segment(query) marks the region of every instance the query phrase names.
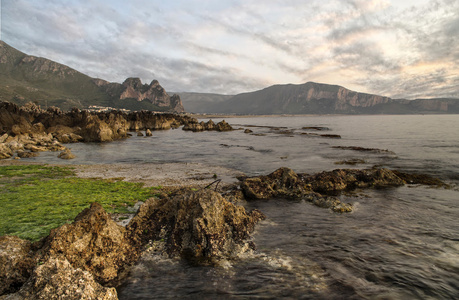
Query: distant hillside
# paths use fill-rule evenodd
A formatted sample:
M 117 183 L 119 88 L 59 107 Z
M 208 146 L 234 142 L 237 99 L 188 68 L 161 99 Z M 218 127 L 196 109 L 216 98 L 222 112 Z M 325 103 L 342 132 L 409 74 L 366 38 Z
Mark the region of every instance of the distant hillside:
M 297 85 L 292 84 L 282 85 L 276 85 L 254 92 L 239 94 L 227 100 L 209 105 L 203 112 L 208 113 L 262 114 L 400 114 L 423 113 L 459 113 L 459 99 L 420 99 L 412 101 L 356 92 L 337 85 L 332 85 L 310 82 Z
M 183 112 L 183 107 L 179 97 L 175 96 L 170 97 L 156 80 L 149 85 L 143 85 L 138 78 L 129 78 L 122 84 L 109 82 L 99 79 L 94 79 L 67 66 L 41 57 L 30 56 L 15 49 L 2 41 L 0 41 L 0 101 L 8 101 L 22 105 L 31 101 L 39 104 L 43 107 L 54 106 L 67 110 L 73 107 L 86 108 L 91 105 L 136 110 L 145 109 L 159 111 L 168 111 Z
M 208 113 L 210 108 L 217 106 L 225 101 L 226 101 L 233 97 L 233 95 L 226 95 L 207 93 L 180 92 L 175 94 L 179 95 L 183 103 L 184 107 L 187 112 L 198 113 Z

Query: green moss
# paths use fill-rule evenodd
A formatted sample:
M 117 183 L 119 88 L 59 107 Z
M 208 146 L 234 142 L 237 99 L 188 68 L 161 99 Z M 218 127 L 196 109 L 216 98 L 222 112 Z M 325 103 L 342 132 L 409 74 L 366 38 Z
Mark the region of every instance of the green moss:
M 138 201 L 143 201 L 157 194 L 157 188 L 143 188 L 142 184 L 108 180 L 84 179 L 75 177 L 73 171 L 69 168 L 54 167 L 39 165 L 30 165 L 28 166 L 0 166 L 0 184 L 2 188 L 0 195 L 0 235 L 16 235 L 22 238 L 34 241 L 46 236 L 51 229 L 72 221 L 83 209 L 88 207 L 93 202 L 98 202 L 110 213 L 128 213 L 127 207 L 134 205 Z

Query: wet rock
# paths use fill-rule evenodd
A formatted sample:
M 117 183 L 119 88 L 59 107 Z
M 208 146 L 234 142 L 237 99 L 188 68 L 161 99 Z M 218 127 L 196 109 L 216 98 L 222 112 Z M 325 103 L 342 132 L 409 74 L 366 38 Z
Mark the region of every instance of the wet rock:
M 302 127 L 303 130 L 307 130 L 322 131 L 326 131 L 331 129 L 327 127 L 312 126 L 308 126 L 306 127 Z
M 340 165 L 351 165 L 362 164 L 366 163 L 366 161 L 361 159 L 349 159 L 351 160 L 346 160 L 335 162 L 335 164 Z
M 14 236 L 0 236 L 0 295 L 1 295 L 17 292 L 30 276 L 35 265 L 32 255 L 30 242 Z
M 71 152 L 71 150 L 69 148 L 67 148 L 58 155 L 58 158 L 65 159 L 73 159 L 77 157 Z
M 332 171 L 324 172 L 311 176 L 307 176 L 303 177 L 304 182 L 309 185 L 313 191 L 321 193 L 334 193 L 338 191 L 349 190 L 357 188 L 370 188 L 368 187 L 380 188 L 394 186 L 401 186 L 406 183 L 392 171 L 387 169 L 382 168 L 380 169 L 368 169 L 364 170 L 346 169 L 337 169 Z
M 244 132 L 244 133 L 248 134 L 249 133 L 253 133 L 253 131 L 249 129 L 245 129 Z
M 152 133 L 150 129 L 147 129 L 145 133 L 145 135 L 149 137 L 152 136 Z
M 220 122 L 216 124 L 211 120 L 210 120 L 206 123 L 202 121 L 199 124 L 197 121 L 193 120 L 190 122 L 186 123 L 184 127 L 181 129 L 196 132 L 209 130 L 208 131 L 216 130 L 214 131 L 230 131 L 234 129 L 228 123 L 223 120 Z
M 275 197 L 300 198 L 309 191 L 304 189 L 304 183 L 302 183 L 297 174 L 292 170 L 288 168 L 281 168 L 266 176 L 247 178 L 241 182 L 241 187 L 244 194 L 248 199 L 267 199 Z
M 369 148 L 354 146 L 332 146 L 332 148 L 339 149 L 350 150 L 362 152 L 384 153 L 391 154 L 395 154 L 395 153 L 386 149 Z
M 226 258 L 236 256 L 239 252 L 251 247 L 253 248 L 253 244 L 247 241 L 257 222 L 265 217 L 257 210 L 247 213 L 243 207 L 233 205 L 216 192 L 209 190 L 201 190 L 196 192 L 189 191 L 171 198 L 164 195 L 161 199 L 148 199 L 127 227 L 131 235 L 139 247 L 143 247 L 151 241 L 164 239 L 166 251 L 170 256 L 180 256 L 198 262 L 208 262 L 222 257 Z
M 97 283 L 91 273 L 80 268 L 74 268 L 65 257 L 61 256 L 50 257 L 45 261 L 40 261 L 40 265 L 35 269 L 31 277 L 17 293 L 4 296 L 1 300 L 24 300 L 28 299 L 57 300 L 91 299 L 114 300 L 118 299 L 115 288 L 106 288 Z
M 437 178 L 424 174 L 414 174 L 406 173 L 395 170 L 394 169 L 393 173 L 403 180 L 408 184 L 418 184 L 449 188 L 449 185 Z
M 93 203 L 90 208 L 85 209 L 77 216 L 72 224 L 66 224 L 58 228 L 52 230 L 49 236 L 42 241 L 42 245 L 36 255 L 38 261 L 44 262 L 52 258 L 62 255 L 75 268 L 79 268 L 84 271 L 91 273 L 96 281 L 102 284 L 112 284 L 117 281 L 128 265 L 136 260 L 139 254 L 127 237 L 125 228 L 116 224 L 105 211 L 99 203 Z
M 143 133 L 139 131 L 138 133 L 137 131 L 137 136 L 141 137 L 145 135 Z
M 32 152 L 19 150 L 18 152 L 17 150 L 17 156 L 20 158 L 30 158 L 39 156 L 39 153 L 35 152 Z
M 228 124 L 228 123 L 224 121 L 226 120 L 222 120 L 222 121 L 216 124 L 216 130 L 219 131 L 229 131 L 233 130 L 232 126 Z

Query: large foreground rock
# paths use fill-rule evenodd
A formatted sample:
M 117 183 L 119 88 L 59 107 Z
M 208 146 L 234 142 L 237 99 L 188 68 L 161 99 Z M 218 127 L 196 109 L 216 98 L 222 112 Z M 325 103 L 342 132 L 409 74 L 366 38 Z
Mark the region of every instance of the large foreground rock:
M 66 224 L 51 231 L 50 235 L 43 241 L 43 245 L 37 255 L 37 260 L 42 261 L 47 261 L 50 257 L 54 257 L 62 255 L 74 267 L 90 272 L 94 277 L 96 281 L 102 284 L 114 284 L 121 273 L 125 270 L 128 265 L 137 260 L 139 254 L 133 246 L 126 234 L 125 228 L 116 224 L 105 211 L 99 203 L 93 203 L 90 208 L 85 209 L 77 216 L 72 224 Z
M 189 191 L 171 198 L 165 196 L 160 199 L 149 199 L 140 209 L 138 213 L 127 227 L 133 238 L 140 247 L 147 245 L 151 241 L 164 240 L 167 253 L 171 256 L 179 256 L 198 261 L 207 261 L 220 258 L 226 258 L 235 256 L 241 251 L 249 247 L 253 248 L 253 244 L 247 241 L 257 222 L 265 216 L 257 210 L 247 213 L 243 207 L 234 205 L 226 200 L 219 193 L 209 190 L 203 190 L 195 192 Z
M 0 295 L 16 292 L 26 281 L 30 276 L 35 265 L 33 258 L 32 259 L 33 254 L 31 250 L 31 243 L 14 236 L 0 236 Z
M 89 272 L 72 266 L 66 258 L 62 256 L 48 258 L 43 262 L 34 270 L 33 274 L 26 283 L 17 293 L 6 295 L 0 298 L 2 300 L 27 300 L 31 299 L 48 300 L 67 300 L 82 299 L 91 300 L 95 299 L 102 300 L 118 300 L 116 289 L 104 287 L 95 281 L 93 275 Z

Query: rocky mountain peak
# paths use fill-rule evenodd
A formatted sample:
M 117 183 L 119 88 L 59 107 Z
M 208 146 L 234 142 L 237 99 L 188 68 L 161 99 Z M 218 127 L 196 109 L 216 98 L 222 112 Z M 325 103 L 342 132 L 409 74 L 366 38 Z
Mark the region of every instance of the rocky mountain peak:
M 184 112 L 184 108 L 179 96 L 175 95 L 171 98 L 157 80 L 153 80 L 150 84 L 143 84 L 139 78 L 128 78 L 123 82 L 124 90 L 120 95 L 120 99 L 135 99 L 138 101 L 142 101 L 146 100 L 159 107 L 171 107 L 171 110 L 175 112 Z

